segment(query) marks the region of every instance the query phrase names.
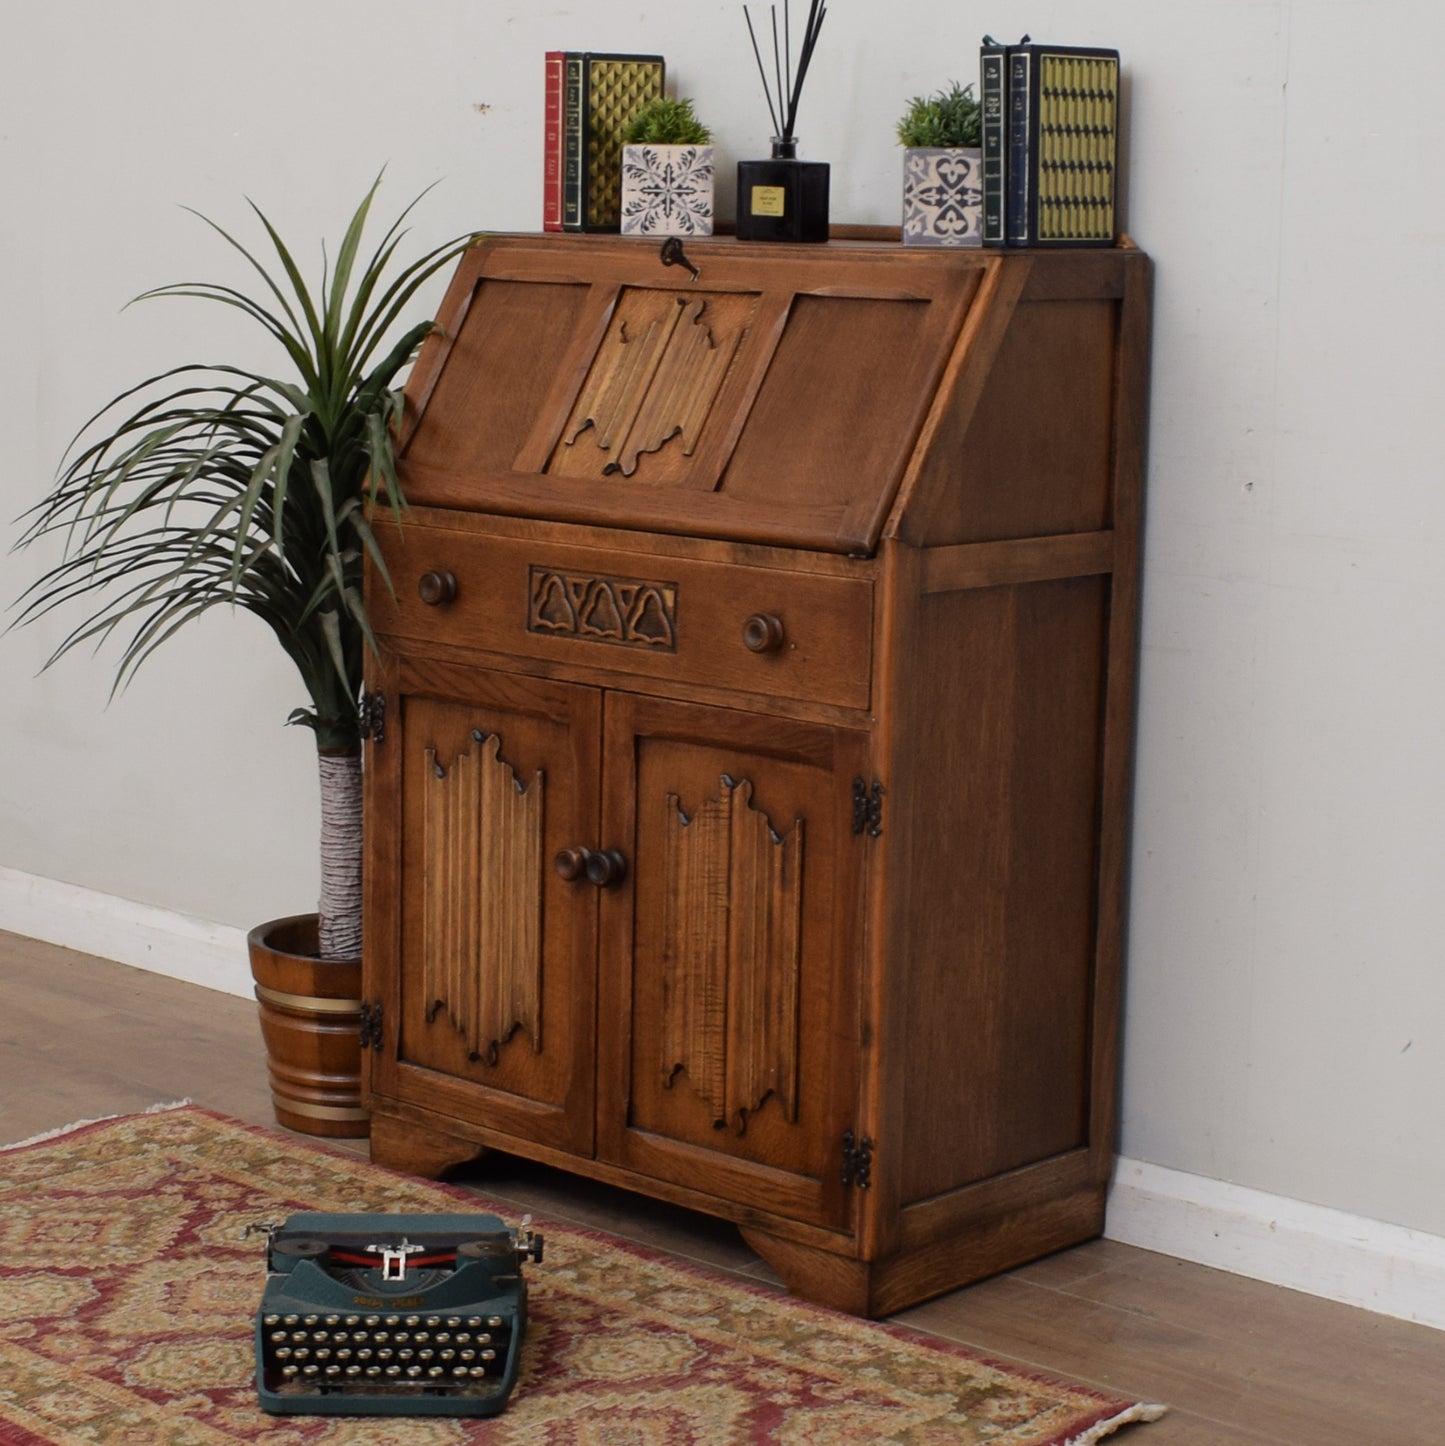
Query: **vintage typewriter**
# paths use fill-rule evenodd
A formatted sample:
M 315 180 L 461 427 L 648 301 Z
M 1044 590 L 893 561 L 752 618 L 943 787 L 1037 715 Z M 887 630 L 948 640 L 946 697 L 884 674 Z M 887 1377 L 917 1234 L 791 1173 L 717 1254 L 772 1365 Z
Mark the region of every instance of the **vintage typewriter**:
M 299 1213 L 280 1224 L 251 1227 L 266 1233 L 268 1277 L 255 1325 L 256 1380 L 260 1403 L 267 1412 L 348 1415 L 491 1415 L 502 1411 L 516 1382 L 526 1318 L 525 1260 L 541 1261 L 544 1242 L 526 1219 L 515 1233 L 494 1215 L 431 1215 Z

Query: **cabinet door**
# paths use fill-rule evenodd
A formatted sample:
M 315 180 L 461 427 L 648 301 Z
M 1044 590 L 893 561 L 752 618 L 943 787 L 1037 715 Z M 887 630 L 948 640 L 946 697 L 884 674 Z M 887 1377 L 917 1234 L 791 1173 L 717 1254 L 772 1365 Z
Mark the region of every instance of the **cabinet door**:
M 797 1220 L 835 1227 L 846 1225 L 847 1204 L 840 1174 L 843 1132 L 856 1124 L 863 848 L 851 829 L 852 779 L 862 769 L 863 741 L 840 730 L 609 692 L 605 712 L 603 838 L 621 849 L 630 863 L 626 885 L 601 892 L 598 1155 L 619 1165 Z
M 590 1154 L 593 1141 L 596 891 L 571 888 L 553 869 L 557 852 L 596 835 L 600 696 L 596 690 L 427 662 L 405 661 L 385 669 L 378 684 L 387 694 L 384 740 L 368 756 L 368 989 L 384 1003 L 381 1055 L 372 1062 L 371 1087 L 381 1094 L 541 1143 Z

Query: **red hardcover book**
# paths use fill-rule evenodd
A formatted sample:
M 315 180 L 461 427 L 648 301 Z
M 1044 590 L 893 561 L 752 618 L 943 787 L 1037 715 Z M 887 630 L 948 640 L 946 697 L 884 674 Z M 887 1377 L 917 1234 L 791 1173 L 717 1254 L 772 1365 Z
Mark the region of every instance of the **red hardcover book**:
M 562 211 L 563 136 L 563 79 L 565 51 L 548 51 L 545 57 L 544 158 L 543 171 L 543 230 L 558 231 L 563 230 Z

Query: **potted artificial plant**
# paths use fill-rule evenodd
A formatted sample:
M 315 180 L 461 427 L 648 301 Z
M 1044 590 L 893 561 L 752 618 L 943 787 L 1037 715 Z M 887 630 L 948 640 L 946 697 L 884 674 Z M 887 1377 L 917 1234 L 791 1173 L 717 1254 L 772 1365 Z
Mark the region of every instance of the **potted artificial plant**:
M 355 1136 L 368 1132 L 359 1092 L 361 905 L 360 770 L 362 664 L 371 631 L 360 585 L 364 555 L 380 560 L 367 516 L 371 506 L 402 507 L 394 466 L 393 431 L 403 400 L 393 384 L 430 329 L 430 321 L 396 332 L 418 288 L 467 245 L 459 238 L 407 262 L 397 259 L 408 205 L 367 258 L 360 247 L 379 177 L 359 205 L 313 291 L 270 221 L 253 205 L 275 256 L 266 264 L 214 222 L 206 222 L 244 257 L 260 280 L 252 293 L 217 283 L 181 282 L 147 291 L 143 297 L 197 298 L 235 308 L 260 325 L 285 354 L 286 376 L 238 365 L 185 363 L 127 389 L 98 412 L 71 443 L 52 491 L 27 514 L 21 546 L 59 536 L 64 553 L 22 596 L 18 622 L 31 622 L 58 607 L 87 604 L 91 612 L 55 647 L 46 667 L 78 645 L 122 637 L 115 689 L 174 631 L 219 605 L 242 606 L 266 623 L 300 674 L 311 703 L 288 718 L 314 733 L 321 780 L 321 889 L 318 914 L 276 920 L 251 931 L 251 952 L 278 1120 L 305 1133 Z
M 660 97 L 643 106 L 623 130 L 621 224 L 623 235 L 684 236 L 711 236 L 713 229 L 714 157 L 711 132 L 695 115 L 692 100 Z
M 896 127 L 899 142 L 905 147 L 902 236 L 904 245 L 977 246 L 982 244 L 982 200 L 981 112 L 972 87 L 953 83 L 929 97 L 914 97 Z

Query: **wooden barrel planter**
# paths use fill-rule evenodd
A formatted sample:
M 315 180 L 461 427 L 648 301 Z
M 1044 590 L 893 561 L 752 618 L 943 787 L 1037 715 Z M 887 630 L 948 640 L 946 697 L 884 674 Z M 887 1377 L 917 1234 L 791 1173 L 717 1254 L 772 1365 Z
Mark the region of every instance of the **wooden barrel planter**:
M 361 961 L 323 961 L 317 957 L 317 916 L 312 913 L 273 920 L 249 931 L 248 943 L 276 1119 L 282 1126 L 304 1134 L 337 1138 L 364 1138 L 370 1130 L 370 1114 L 362 1107 L 360 1073 Z

